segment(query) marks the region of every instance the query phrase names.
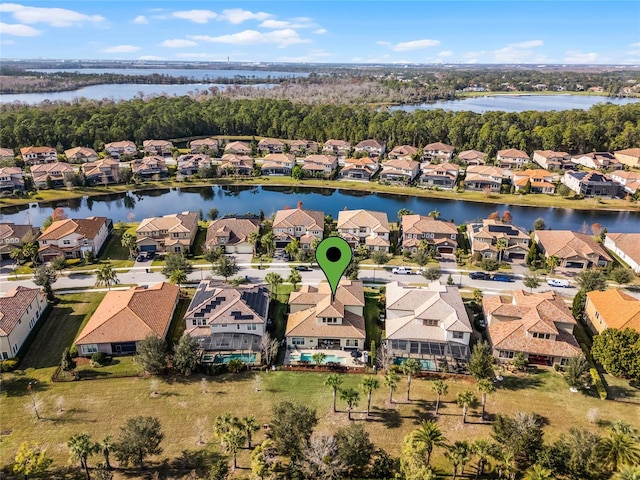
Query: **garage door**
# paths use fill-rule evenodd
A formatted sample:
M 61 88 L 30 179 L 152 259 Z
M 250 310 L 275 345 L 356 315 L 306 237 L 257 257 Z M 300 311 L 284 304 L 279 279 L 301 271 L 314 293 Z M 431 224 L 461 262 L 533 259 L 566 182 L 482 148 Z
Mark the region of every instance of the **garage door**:
M 451 247 L 441 247 L 438 249 L 440 253 L 447 254 L 452 254 L 454 253 L 454 249 Z
M 156 250 L 156 245 L 141 245 L 139 249 L 142 252 L 155 252 Z
M 581 262 L 567 262 L 566 264 L 566 268 L 575 268 L 582 269 L 584 268 L 584 264 Z
M 511 253 L 509 256 L 509 258 L 514 259 L 523 259 L 525 258 L 525 254 L 523 253 Z

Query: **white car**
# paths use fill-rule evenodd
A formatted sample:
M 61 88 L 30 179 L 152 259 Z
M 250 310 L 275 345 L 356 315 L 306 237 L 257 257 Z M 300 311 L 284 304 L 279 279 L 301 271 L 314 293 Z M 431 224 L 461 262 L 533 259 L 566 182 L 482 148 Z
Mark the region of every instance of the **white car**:
M 409 275 L 413 273 L 414 272 L 410 269 L 412 268 L 404 267 L 396 267 L 392 269 L 392 273 L 395 274 L 404 274 Z
M 562 279 L 547 279 L 548 286 L 549 285 L 555 287 L 561 287 L 568 288 L 570 285 L 568 280 Z

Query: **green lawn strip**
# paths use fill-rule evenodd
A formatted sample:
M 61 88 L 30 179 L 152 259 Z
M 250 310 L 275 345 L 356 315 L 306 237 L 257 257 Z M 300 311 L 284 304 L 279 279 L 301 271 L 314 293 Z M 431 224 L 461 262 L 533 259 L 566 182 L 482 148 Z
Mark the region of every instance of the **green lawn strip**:
M 366 335 L 365 346 L 365 350 L 369 350 L 372 341 L 376 342 L 376 346 L 380 346 L 381 328 L 379 320 L 380 318 L 380 311 L 379 304 L 380 294 L 377 289 L 365 289 L 365 303 L 364 312 Z
M 102 366 L 92 366 L 87 358 L 78 360 L 78 365 L 76 369 L 82 379 L 102 378 L 124 376 L 134 376 L 142 373 L 142 369 L 136 361 L 135 356 L 122 356 L 118 357 L 113 357 L 108 365 Z
M 116 225 L 105 246 L 99 254 L 99 260 L 124 260 L 131 261 L 129 249 L 122 245 L 122 235 L 128 230 L 129 226 L 128 224 L 116 224 Z
M 172 319 L 172 321 L 167 334 L 167 342 L 171 348 L 179 341 L 185 330 L 185 322 L 184 317 L 187 311 L 188 306 L 195 292 L 195 289 L 189 288 L 181 288 L 182 292 L 181 297 L 175 310 Z

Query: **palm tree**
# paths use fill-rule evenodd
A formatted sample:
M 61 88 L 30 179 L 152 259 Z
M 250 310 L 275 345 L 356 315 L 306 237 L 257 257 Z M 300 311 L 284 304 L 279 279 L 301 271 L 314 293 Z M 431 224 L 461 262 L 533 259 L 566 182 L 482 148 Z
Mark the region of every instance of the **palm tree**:
M 369 376 L 364 378 L 362 382 L 362 386 L 363 390 L 367 393 L 367 416 L 371 415 L 370 414 L 370 410 L 372 394 L 373 391 L 379 389 L 379 381 L 373 377 Z
M 420 372 L 422 367 L 420 362 L 417 359 L 410 358 L 405 360 L 401 366 L 403 373 L 407 375 L 407 401 L 410 401 L 410 392 L 412 377 L 416 375 Z
M 21 264 L 23 259 L 24 259 L 24 252 L 22 248 L 16 248 L 10 252 L 9 257 L 14 260 L 16 260 L 16 262 L 19 266 Z
M 112 468 L 110 462 L 110 452 L 114 450 L 114 445 L 110 436 L 107 435 L 98 445 L 100 450 L 105 458 L 105 466 L 109 471 Z
M 337 393 L 344 380 L 344 376 L 337 374 L 330 374 L 326 379 L 324 383 L 328 387 L 332 388 L 333 392 L 333 412 L 336 413 L 336 401 Z
M 482 393 L 482 419 L 485 420 L 485 414 L 486 398 L 488 394 L 495 392 L 495 387 L 492 381 L 488 379 L 480 379 L 477 383 L 477 387 L 478 391 Z
M 547 257 L 545 262 L 547 266 L 549 269 L 549 274 L 553 274 L 556 267 L 560 264 L 560 259 L 556 256 L 552 255 Z
M 393 393 L 397 388 L 399 380 L 399 376 L 393 371 L 388 371 L 384 377 L 384 383 L 389 389 L 389 403 L 393 403 L 392 397 Z
M 117 282 L 117 275 L 113 269 L 110 264 L 104 264 L 97 270 L 96 279 L 96 286 L 101 287 L 107 287 L 109 291 L 111 286 Z
M 251 233 L 248 237 L 248 241 L 252 246 L 253 252 L 253 256 L 257 256 L 257 245 L 260 239 L 259 229 Z
M 31 242 L 23 245 L 22 250 L 23 257 L 31 259 L 32 265 L 34 265 L 37 263 L 38 251 L 38 244 Z
M 452 464 L 453 468 L 453 480 L 457 478 L 458 471 L 458 467 L 461 467 L 461 473 L 464 473 L 464 468 L 466 464 L 470 459 L 469 454 L 469 446 L 468 442 L 464 441 L 455 441 L 453 445 L 448 446 L 445 455 Z
M 351 413 L 352 409 L 358 405 L 360 400 L 360 395 L 358 391 L 352 388 L 348 388 L 350 389 L 345 389 L 341 391 L 340 398 L 347 403 L 348 417 L 349 420 L 352 420 Z
M 171 274 L 169 278 L 169 282 L 173 284 L 178 284 L 180 290 L 181 286 L 181 285 L 187 283 L 188 280 L 186 272 L 182 269 L 175 269 Z
M 270 255 L 273 250 L 273 244 L 275 237 L 273 231 L 269 231 L 262 236 L 260 240 L 261 245 L 265 251 Z
M 327 356 L 326 353 L 322 352 L 317 352 L 312 355 L 312 359 L 316 365 L 317 366 L 321 366 Z
M 448 390 L 448 386 L 444 380 L 437 380 L 433 382 L 432 387 L 433 391 L 437 394 L 437 398 L 435 411 L 435 415 L 438 415 L 439 406 L 442 395 L 446 395 Z
M 515 474 L 516 470 L 514 462 L 514 455 L 513 451 L 505 446 L 501 446 L 503 447 L 493 448 L 492 456 L 496 459 L 497 463 L 498 478 L 505 476 L 510 479 Z
M 619 468 L 624 464 L 633 465 L 640 463 L 640 448 L 638 442 L 634 439 L 632 435 L 618 431 L 611 431 L 608 438 L 603 439 L 604 460 L 612 469 Z
M 429 216 L 435 219 L 439 219 L 441 214 L 437 209 L 436 210 L 432 210 L 432 211 L 428 213 L 428 217 Z
M 477 439 L 473 441 L 470 447 L 472 453 L 476 455 L 478 458 L 476 477 L 477 478 L 484 474 L 484 469 L 491 454 L 492 450 L 492 445 L 488 440 L 484 439 Z
M 545 468 L 538 464 L 534 464 L 533 466 L 526 471 L 523 480 L 553 480 L 553 476 L 552 471 Z
M 507 249 L 508 245 L 508 243 L 506 239 L 500 238 L 502 239 L 498 239 L 495 246 L 498 251 L 499 255 L 499 262 L 502 262 L 503 256 L 503 252 Z
M 477 398 L 471 390 L 465 390 L 462 392 L 458 393 L 456 401 L 457 401 L 458 406 L 462 407 L 463 411 L 463 424 L 466 423 L 466 419 L 468 408 L 474 406 L 477 401 Z
M 291 284 L 294 291 L 297 290 L 297 286 L 301 283 L 301 275 L 298 270 L 297 270 L 293 267 L 292 266 L 290 274 L 287 278 L 287 282 Z
M 441 447 L 445 446 L 446 439 L 437 423 L 432 420 L 427 421 L 423 421 L 418 429 L 412 432 L 414 440 L 422 443 L 427 453 L 426 465 L 429 465 L 432 452 L 435 446 Z
M 242 429 L 237 426 L 234 426 L 227 431 L 222 437 L 222 442 L 225 449 L 232 455 L 233 463 L 233 470 L 237 469 L 237 451 L 244 445 L 245 441 L 245 433 Z
M 611 478 L 611 480 L 640 480 L 640 466 L 623 465 L 623 466 L 619 468 L 617 472 Z
M 90 475 L 87 460 L 90 455 L 97 451 L 97 445 L 91 441 L 90 436 L 86 433 L 81 433 L 72 436 L 67 443 L 67 446 L 70 452 L 72 461 L 79 461 L 81 466 L 85 471 L 88 480 L 90 480 Z
M 218 437 L 222 437 L 230 430 L 235 427 L 236 429 L 239 425 L 239 421 L 237 417 L 233 417 L 228 412 L 224 414 L 217 417 L 214 422 L 214 432 Z
M 259 426 L 254 416 L 248 416 L 243 418 L 241 422 L 241 426 L 244 430 L 246 436 L 248 448 L 251 449 L 252 447 L 252 434 L 259 430 Z
M 276 297 L 277 295 L 278 285 L 282 284 L 283 282 L 283 278 L 279 274 L 274 272 L 270 272 L 265 276 L 265 280 L 270 286 L 271 291 L 273 292 Z

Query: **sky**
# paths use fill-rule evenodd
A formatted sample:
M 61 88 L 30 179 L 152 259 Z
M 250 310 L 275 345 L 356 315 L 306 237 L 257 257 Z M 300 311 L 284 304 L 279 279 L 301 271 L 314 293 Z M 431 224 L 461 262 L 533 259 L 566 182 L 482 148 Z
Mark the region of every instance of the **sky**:
M 470 0 L 461 2 L 427 1 L 328 1 L 320 0 L 227 2 L 223 1 L 101 0 L 70 1 L 43 0 L 21 3 L 0 3 L 0 58 L 201 61 L 345 63 L 375 63 L 582 64 L 640 64 L 640 1 L 513 1 L 507 2 Z

